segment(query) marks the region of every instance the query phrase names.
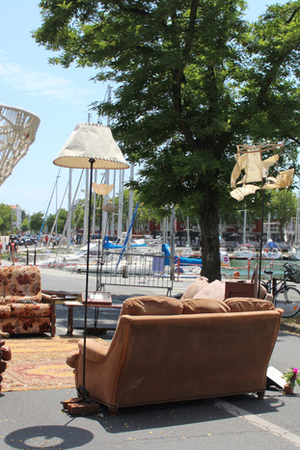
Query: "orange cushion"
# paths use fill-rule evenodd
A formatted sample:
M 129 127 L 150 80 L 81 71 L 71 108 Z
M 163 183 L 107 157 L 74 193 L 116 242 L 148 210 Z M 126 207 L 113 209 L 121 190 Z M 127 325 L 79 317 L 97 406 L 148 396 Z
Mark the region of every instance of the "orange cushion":
M 274 304 L 271 302 L 267 300 L 248 298 L 233 297 L 233 298 L 226 299 L 224 303 L 228 305 L 230 308 L 231 312 L 240 312 L 253 311 L 270 310 L 274 310 L 275 308 Z
M 187 314 L 210 313 L 226 313 L 230 312 L 230 307 L 223 302 L 218 300 L 205 298 L 203 299 L 197 299 L 188 299 L 182 300 L 183 308 L 183 314 Z
M 188 287 L 181 297 L 181 301 L 183 299 L 190 299 L 194 297 L 201 289 L 209 284 L 207 278 L 199 276 L 191 285 L 188 286 Z
M 129 315 L 173 315 L 182 314 L 183 306 L 181 301 L 171 297 L 155 296 L 142 296 L 140 297 L 133 297 L 126 300 L 123 304 L 120 315 L 128 314 Z
M 213 299 L 221 301 L 224 301 L 225 297 L 225 283 L 224 283 L 219 280 L 214 280 L 214 281 L 202 287 L 202 289 L 194 296 L 193 297 L 194 299 L 201 298 L 199 299 L 208 298 Z

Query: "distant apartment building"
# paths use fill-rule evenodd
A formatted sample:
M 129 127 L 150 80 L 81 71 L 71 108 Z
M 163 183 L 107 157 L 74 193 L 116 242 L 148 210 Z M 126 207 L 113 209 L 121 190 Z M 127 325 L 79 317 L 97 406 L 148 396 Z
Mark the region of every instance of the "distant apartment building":
M 16 228 L 16 229 L 20 230 L 22 222 L 22 210 L 20 206 L 18 205 L 10 205 L 12 213 L 12 229 Z

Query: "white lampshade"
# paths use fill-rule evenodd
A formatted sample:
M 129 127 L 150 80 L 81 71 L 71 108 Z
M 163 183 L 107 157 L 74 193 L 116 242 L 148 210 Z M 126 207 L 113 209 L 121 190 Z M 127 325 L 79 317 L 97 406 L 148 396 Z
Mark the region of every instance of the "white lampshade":
M 110 202 L 104 205 L 103 203 L 102 208 L 102 210 L 108 213 L 112 213 L 116 211 L 117 210 L 117 206 Z
M 90 160 L 93 159 L 93 169 L 125 169 L 129 167 L 120 149 L 114 139 L 111 132 L 110 128 L 100 124 L 86 123 L 77 125 L 75 129 L 70 136 L 62 148 L 58 156 L 53 162 L 55 165 L 70 168 L 85 168 L 89 169 L 91 165 Z

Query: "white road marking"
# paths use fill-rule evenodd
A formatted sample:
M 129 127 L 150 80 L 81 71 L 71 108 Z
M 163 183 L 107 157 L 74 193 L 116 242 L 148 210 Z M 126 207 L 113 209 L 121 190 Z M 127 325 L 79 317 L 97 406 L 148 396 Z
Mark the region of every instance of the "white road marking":
M 246 420 L 250 423 L 276 436 L 286 440 L 296 446 L 300 448 L 300 436 L 294 434 L 288 431 L 283 428 L 273 424 L 265 420 L 260 417 L 225 401 L 217 399 L 216 401 L 212 400 L 212 403 L 219 408 L 224 410 L 232 415 Z

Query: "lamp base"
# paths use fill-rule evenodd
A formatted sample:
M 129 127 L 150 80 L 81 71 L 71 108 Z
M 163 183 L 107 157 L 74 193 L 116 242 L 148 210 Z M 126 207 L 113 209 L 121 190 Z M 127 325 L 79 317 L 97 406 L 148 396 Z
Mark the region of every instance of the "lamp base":
M 98 412 L 100 408 L 100 405 L 88 399 L 78 397 L 74 397 L 62 402 L 63 406 L 63 411 L 64 411 L 72 415 L 85 415 L 94 414 Z

